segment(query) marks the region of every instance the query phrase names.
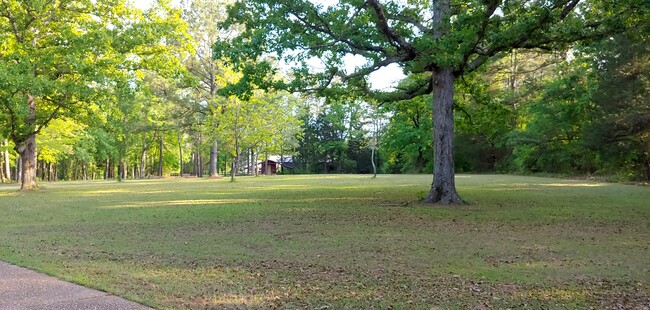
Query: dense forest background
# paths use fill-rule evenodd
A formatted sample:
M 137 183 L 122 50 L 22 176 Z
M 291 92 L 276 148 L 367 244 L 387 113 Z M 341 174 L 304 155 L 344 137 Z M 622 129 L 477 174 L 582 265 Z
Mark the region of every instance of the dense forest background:
M 58 10 L 47 5 L 29 9 L 4 7 L 0 25 L 1 46 L 0 91 L 0 177 L 4 183 L 19 180 L 22 169 L 16 145 L 22 135 L 35 134 L 37 146 L 37 177 L 42 180 L 131 179 L 170 176 L 207 176 L 267 173 L 256 164 L 270 158 L 285 164 L 279 173 L 373 173 L 373 158 L 379 173 L 432 173 L 431 96 L 423 96 L 406 101 L 381 103 L 342 96 L 323 98 L 277 91 L 256 91 L 245 99 L 220 94 L 220 88 L 241 77 L 225 62 L 212 58 L 212 44 L 220 37 L 229 36 L 215 25 L 224 15 L 224 2 L 199 0 L 176 7 L 160 3 L 143 12 L 128 6 L 112 14 L 127 14 L 132 21 L 124 23 L 125 32 L 138 21 L 146 34 L 135 43 L 113 41 L 101 60 L 76 67 L 69 62 L 82 61 L 94 43 L 81 45 L 78 59 L 52 56 L 67 52 L 57 47 L 75 48 L 74 40 L 94 40 L 84 28 L 94 21 L 81 13 L 70 14 L 64 23 L 79 25 L 77 30 L 55 24 L 40 23 L 38 32 L 25 22 Z M 566 46 L 563 51 L 513 49 L 457 82 L 454 100 L 456 132 L 455 163 L 457 173 L 521 173 L 602 176 L 615 181 L 650 181 L 650 44 L 647 26 Z M 21 62 L 52 62 L 37 71 L 44 77 L 36 83 L 25 80 Z M 36 93 L 40 95 L 34 124 L 16 121 L 22 113 L 29 116 L 30 110 L 19 105 Z M 22 47 L 16 27 L 23 17 L 27 33 L 35 33 L 30 50 Z M 119 61 L 107 56 L 121 50 L 125 53 Z M 161 41 L 156 31 L 175 33 Z M 14 0 L 1 4 L 10 7 Z

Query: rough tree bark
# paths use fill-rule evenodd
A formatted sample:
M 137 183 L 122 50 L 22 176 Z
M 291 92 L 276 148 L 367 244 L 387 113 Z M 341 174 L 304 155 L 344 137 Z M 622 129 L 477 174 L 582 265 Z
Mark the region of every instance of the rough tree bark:
M 436 68 L 433 73 L 432 79 L 433 87 L 433 128 L 434 150 L 434 173 L 432 186 L 425 200 L 427 202 L 446 204 L 460 204 L 464 203 L 456 191 L 454 173 L 453 146 L 454 125 L 453 120 L 453 106 L 454 78 L 451 68 Z
M 38 188 L 36 180 L 36 167 L 37 163 L 36 156 L 37 156 L 36 149 L 36 143 L 35 134 L 31 134 L 25 141 L 16 146 L 15 150 L 19 153 L 21 161 L 21 190 L 30 190 Z

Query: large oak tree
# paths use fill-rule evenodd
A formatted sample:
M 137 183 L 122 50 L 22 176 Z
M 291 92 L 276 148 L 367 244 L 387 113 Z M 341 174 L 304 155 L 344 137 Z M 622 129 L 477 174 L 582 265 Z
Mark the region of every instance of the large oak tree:
M 513 49 L 547 49 L 566 48 L 567 44 L 581 40 L 598 38 L 635 26 L 632 21 L 641 21 L 628 17 L 648 9 L 644 0 L 609 1 L 549 0 L 342 0 L 330 5 L 318 4 L 314 1 L 302 0 L 242 0 L 229 7 L 229 18 L 221 27 L 228 28 L 239 24 L 244 28 L 233 41 L 215 43 L 215 57 L 227 57 L 244 76 L 238 85 L 231 86 L 234 91 L 247 92 L 246 84 L 261 87 L 288 87 L 294 90 L 312 90 L 328 96 L 338 88 L 356 89 L 379 100 L 392 101 L 410 99 L 426 94 L 433 94 L 433 112 L 434 177 L 431 189 L 426 198 L 426 202 L 450 204 L 463 202 L 455 188 L 453 157 L 454 115 L 454 83 L 462 76 L 477 69 Z M 392 64 L 400 65 L 409 79 L 392 92 L 379 92 L 370 89 L 366 82 L 369 74 Z M 269 63 L 261 60 L 275 56 L 293 65 L 292 82 L 286 85 L 266 80 L 273 70 Z M 349 72 L 345 70 L 345 58 L 357 54 L 365 59 L 365 64 Z M 315 58 L 321 62 L 318 66 L 313 66 Z

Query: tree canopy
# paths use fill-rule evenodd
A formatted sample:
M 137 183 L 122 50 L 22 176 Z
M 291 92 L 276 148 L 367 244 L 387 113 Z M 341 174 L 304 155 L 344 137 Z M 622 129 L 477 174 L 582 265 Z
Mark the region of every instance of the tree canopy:
M 26 170 L 23 176 L 22 188 L 27 189 L 36 187 L 35 167 L 36 163 L 35 137 L 54 120 L 63 117 L 75 117 L 114 99 L 118 91 L 117 86 L 127 84 L 134 80 L 136 71 L 142 69 L 160 70 L 174 75 L 174 68 L 179 68 L 179 57 L 188 48 L 178 11 L 164 4 L 144 13 L 129 6 L 123 1 L 78 1 L 66 0 L 62 1 L 3 1 L 0 5 L 0 90 L 0 123 L 5 134 L 12 140 Z

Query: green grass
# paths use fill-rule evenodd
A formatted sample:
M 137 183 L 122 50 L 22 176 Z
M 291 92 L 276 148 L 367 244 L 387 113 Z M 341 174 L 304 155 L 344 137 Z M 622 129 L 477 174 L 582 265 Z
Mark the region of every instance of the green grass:
M 400 309 L 465 308 L 630 308 L 647 309 L 650 305 L 650 188 L 646 187 L 544 178 L 481 175 L 457 177 L 459 192 L 471 204 L 460 207 L 432 207 L 418 203 L 416 198 L 423 195 L 431 181 L 429 176 L 394 176 L 284 176 L 241 178 L 233 184 L 226 180 L 202 179 L 42 184 L 43 189 L 32 193 L 17 192 L 14 187 L 0 187 L 0 259 L 15 263 L 158 308 L 396 308 Z

